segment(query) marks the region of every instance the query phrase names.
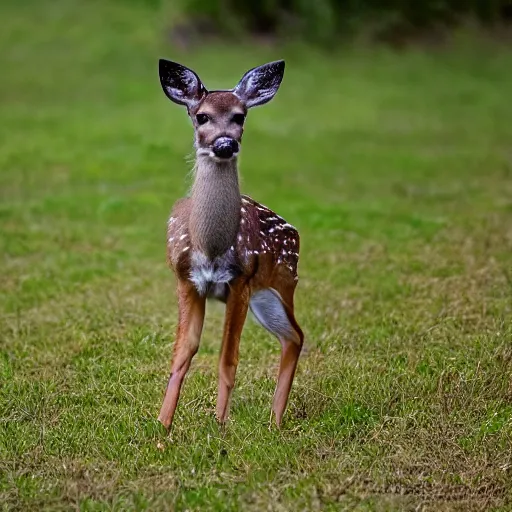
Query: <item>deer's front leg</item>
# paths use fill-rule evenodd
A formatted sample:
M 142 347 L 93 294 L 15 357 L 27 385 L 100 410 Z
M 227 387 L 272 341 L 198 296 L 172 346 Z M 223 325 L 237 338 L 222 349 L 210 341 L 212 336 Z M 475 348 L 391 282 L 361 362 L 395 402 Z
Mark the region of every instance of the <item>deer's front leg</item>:
M 179 279 L 178 287 L 179 319 L 176 340 L 174 346 L 171 370 L 164 398 L 158 419 L 168 430 L 170 428 L 178 402 L 181 388 L 184 378 L 190 366 L 191 360 L 198 350 L 205 312 L 205 297 L 200 297 L 192 283 Z
M 226 306 L 226 312 L 223 338 L 219 363 L 219 378 L 217 408 L 217 418 L 220 423 L 224 423 L 227 419 L 229 414 L 229 407 L 231 394 L 234 386 L 236 373 L 239 357 L 239 347 L 241 335 L 247 314 L 249 302 L 249 289 L 244 279 L 234 282 L 231 287 Z

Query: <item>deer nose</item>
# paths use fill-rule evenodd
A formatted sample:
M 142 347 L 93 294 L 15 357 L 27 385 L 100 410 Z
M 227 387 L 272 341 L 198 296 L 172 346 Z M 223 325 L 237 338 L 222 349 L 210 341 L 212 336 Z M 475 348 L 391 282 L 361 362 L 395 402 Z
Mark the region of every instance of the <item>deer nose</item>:
M 239 146 L 238 142 L 234 139 L 230 137 L 218 137 L 213 144 L 212 149 L 216 157 L 225 159 L 230 158 L 239 151 Z

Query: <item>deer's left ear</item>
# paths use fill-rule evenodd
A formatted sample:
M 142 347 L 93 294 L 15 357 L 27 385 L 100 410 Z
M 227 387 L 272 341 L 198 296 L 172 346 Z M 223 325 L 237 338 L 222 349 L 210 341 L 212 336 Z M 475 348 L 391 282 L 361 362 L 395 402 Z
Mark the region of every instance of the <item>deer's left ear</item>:
M 272 62 L 250 70 L 244 75 L 233 91 L 245 104 L 247 108 L 264 104 L 271 100 L 277 92 L 283 78 L 285 66 L 284 60 Z
M 197 74 L 189 68 L 175 62 L 163 59 L 159 59 L 159 73 L 161 85 L 166 96 L 174 102 L 178 104 L 187 106 L 189 109 L 198 103 L 208 93 Z

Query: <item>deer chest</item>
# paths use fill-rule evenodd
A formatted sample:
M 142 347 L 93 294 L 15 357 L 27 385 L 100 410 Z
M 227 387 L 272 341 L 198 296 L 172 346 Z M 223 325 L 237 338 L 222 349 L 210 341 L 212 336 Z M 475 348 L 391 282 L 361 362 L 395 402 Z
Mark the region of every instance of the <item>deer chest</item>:
M 190 261 L 189 278 L 194 284 L 197 290 L 200 295 L 223 295 L 223 290 L 227 284 L 240 274 L 240 269 L 235 256 L 234 248 L 230 248 L 226 253 L 213 259 L 209 259 L 205 254 L 199 251 L 194 251 L 191 255 Z

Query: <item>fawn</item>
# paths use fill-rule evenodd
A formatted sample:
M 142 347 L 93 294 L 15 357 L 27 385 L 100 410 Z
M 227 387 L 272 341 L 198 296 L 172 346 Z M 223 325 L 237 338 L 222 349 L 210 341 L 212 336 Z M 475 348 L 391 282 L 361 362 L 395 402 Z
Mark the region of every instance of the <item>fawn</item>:
M 272 408 L 278 428 L 287 403 L 303 341 L 303 334 L 294 316 L 294 293 L 298 280 L 299 235 L 296 229 L 267 207 L 240 193 L 238 177 L 237 160 L 248 109 L 269 102 L 277 92 L 284 74 L 284 61 L 272 62 L 250 70 L 241 79 L 234 89 L 207 91 L 195 72 L 175 62 L 161 59 L 159 63 L 160 82 L 164 92 L 171 101 L 186 107 L 194 128 L 196 154 L 193 185 L 190 196 L 176 201 L 168 222 L 167 241 L 167 261 L 177 277 L 179 319 L 169 378 L 158 420 L 169 430 L 171 426 L 183 381 L 199 345 L 204 319 L 206 298 L 222 300 L 226 305 L 225 322 L 219 364 L 219 376 L 216 415 L 220 424 L 226 421 L 239 358 L 239 342 L 249 307 L 260 324 L 279 339 L 281 346 L 280 369 Z

